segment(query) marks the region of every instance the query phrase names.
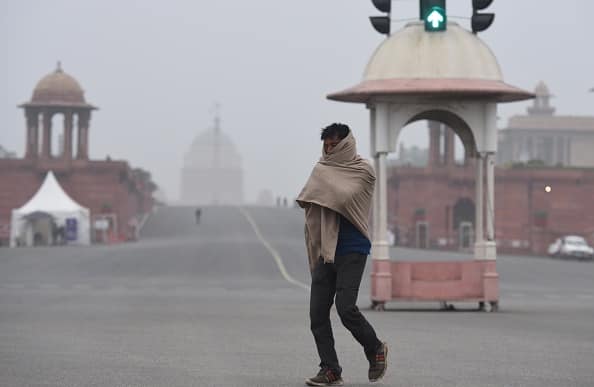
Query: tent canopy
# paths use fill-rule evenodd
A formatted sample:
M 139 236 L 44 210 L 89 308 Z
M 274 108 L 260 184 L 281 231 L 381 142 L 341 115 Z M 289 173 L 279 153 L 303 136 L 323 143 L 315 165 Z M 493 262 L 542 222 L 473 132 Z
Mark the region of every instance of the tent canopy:
M 49 171 L 42 185 L 32 198 L 25 204 L 16 210 L 16 211 L 22 214 L 28 214 L 38 211 L 47 213 L 62 212 L 73 212 L 82 211 L 88 213 L 88 209 L 75 202 L 62 188 L 56 179 L 52 171 Z
M 36 232 L 34 224 L 39 220 L 45 218 L 51 218 L 55 227 L 66 227 L 68 222 L 75 222 L 71 238 L 67 243 L 87 245 L 90 244 L 90 213 L 89 209 L 82 206 L 72 199 L 62 188 L 56 179 L 52 171 L 49 171 L 46 176 L 41 186 L 29 201 L 20 208 L 12 210 L 11 231 L 11 246 L 22 245 L 32 245 Z

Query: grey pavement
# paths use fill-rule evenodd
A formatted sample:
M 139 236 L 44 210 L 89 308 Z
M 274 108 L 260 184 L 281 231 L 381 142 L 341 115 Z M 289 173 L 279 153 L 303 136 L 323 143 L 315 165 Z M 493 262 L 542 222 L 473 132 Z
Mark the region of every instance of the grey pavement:
M 315 373 L 318 361 L 308 324 L 308 291 L 285 281 L 274 260 L 238 207 L 205 207 L 201 225 L 194 224 L 192 208 L 162 208 L 149 219 L 139 243 L 81 248 L 38 248 L 0 249 L 0 386 L 302 386 L 304 378 Z M 563 262 L 546 258 L 503 256 L 498 261 L 502 293 L 500 313 L 475 312 L 473 304 L 456 304 L 456 311 L 440 311 L 435 303 L 390 303 L 386 312 L 369 311 L 369 272 L 365 276 L 359 304 L 380 335 L 391 347 L 390 365 L 382 386 L 594 386 L 594 263 Z M 309 282 L 303 240 L 303 215 L 297 208 L 246 208 L 266 240 L 278 252 L 289 274 L 301 282 Z M 334 332 L 347 386 L 366 386 L 367 363 L 360 348 L 333 313 Z M 420 260 L 471 259 L 469 255 L 407 249 L 392 249 L 393 258 Z

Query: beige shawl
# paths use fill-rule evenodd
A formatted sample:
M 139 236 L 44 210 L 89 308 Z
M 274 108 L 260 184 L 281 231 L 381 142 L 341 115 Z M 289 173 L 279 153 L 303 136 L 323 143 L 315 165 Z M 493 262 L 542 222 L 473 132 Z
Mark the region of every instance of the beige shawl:
M 321 257 L 325 262 L 333 262 L 336 248 L 339 228 L 339 214 L 344 217 L 369 239 L 368 221 L 372 200 L 375 181 L 375 173 L 368 161 L 361 158 L 356 152 L 356 141 L 350 132 L 329 154 L 322 150 L 322 157 L 315 166 L 305 186 L 297 198 L 297 202 L 305 211 L 305 237 L 311 270 Z

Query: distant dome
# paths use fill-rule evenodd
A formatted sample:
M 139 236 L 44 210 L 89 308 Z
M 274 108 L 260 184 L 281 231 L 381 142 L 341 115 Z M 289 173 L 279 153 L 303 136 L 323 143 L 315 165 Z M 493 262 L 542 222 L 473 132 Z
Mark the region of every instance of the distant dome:
M 242 162 L 241 157 L 231 139 L 219 129 L 210 129 L 195 138 L 185 156 L 184 162 L 184 166 L 190 168 L 201 168 L 199 169 L 212 168 L 235 169 L 241 168 Z
M 447 30 L 440 32 L 425 32 L 423 22 L 411 22 L 382 42 L 371 57 L 365 69 L 362 81 L 354 87 L 328 95 L 329 99 L 346 102 L 356 102 L 365 103 L 373 97 L 416 96 L 437 96 L 469 98 L 479 97 L 501 102 L 528 99 L 534 97 L 531 93 L 503 83 L 503 76 L 496 58 L 487 45 L 474 34 L 453 22 L 448 22 Z
M 242 159 L 231 139 L 221 131 L 218 116 L 213 128 L 206 131 L 196 137 L 185 155 L 183 167 L 181 173 L 181 180 L 180 201 L 185 204 L 198 205 L 237 205 L 243 203 L 243 180 Z
M 38 104 L 85 104 L 84 92 L 76 79 L 63 71 L 59 63 L 56 70 L 42 78 L 37 84 L 33 92 L 31 102 Z

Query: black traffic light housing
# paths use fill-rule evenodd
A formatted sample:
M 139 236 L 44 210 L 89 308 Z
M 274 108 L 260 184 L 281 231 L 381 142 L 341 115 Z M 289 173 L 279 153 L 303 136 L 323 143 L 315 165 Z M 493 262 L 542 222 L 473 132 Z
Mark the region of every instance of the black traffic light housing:
M 389 14 L 386 16 L 375 16 L 369 17 L 372 25 L 376 31 L 382 34 L 389 35 L 391 22 L 390 18 L 391 6 L 391 0 L 372 0 L 373 5 L 380 11 Z
M 472 0 L 473 14 L 471 18 L 471 24 L 472 32 L 476 34 L 478 32 L 483 31 L 490 27 L 494 20 L 495 14 L 493 13 L 481 13 L 477 12 L 490 6 L 493 0 Z

